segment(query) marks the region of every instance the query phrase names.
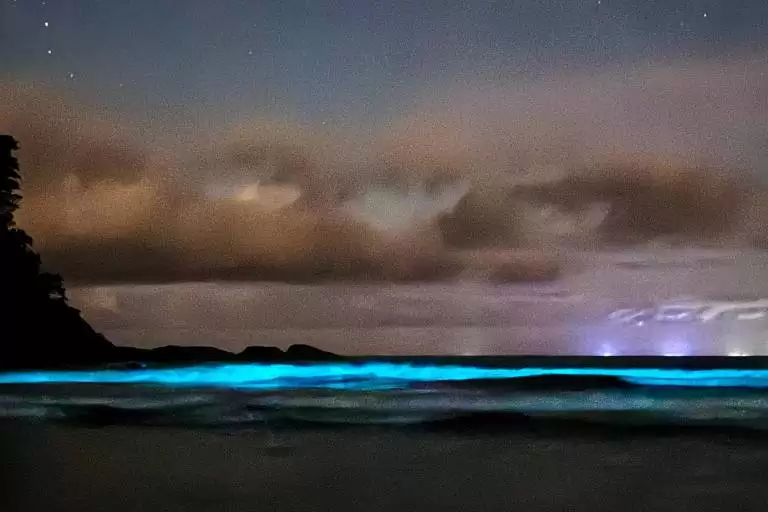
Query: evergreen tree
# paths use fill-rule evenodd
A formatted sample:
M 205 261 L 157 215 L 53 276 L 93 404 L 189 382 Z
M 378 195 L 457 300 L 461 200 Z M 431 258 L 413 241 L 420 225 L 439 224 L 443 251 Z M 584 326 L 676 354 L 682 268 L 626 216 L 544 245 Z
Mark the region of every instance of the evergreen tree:
M 18 143 L 11 137 L 7 135 L 0 135 L 0 229 L 6 232 L 14 227 L 13 215 L 17 208 L 22 196 L 19 194 L 20 184 L 20 175 L 18 174 L 19 168 L 17 159 L 12 155 L 12 151 L 18 149 Z

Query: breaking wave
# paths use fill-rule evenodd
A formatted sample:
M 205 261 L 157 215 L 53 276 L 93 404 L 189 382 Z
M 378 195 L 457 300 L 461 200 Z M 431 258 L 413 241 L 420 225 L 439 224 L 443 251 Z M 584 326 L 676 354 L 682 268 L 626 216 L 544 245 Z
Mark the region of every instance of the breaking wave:
M 204 427 L 277 427 L 378 425 L 459 430 L 537 428 L 544 426 L 597 427 L 735 428 L 762 431 L 768 427 L 768 370 L 746 369 L 701 370 L 622 368 L 491 368 L 448 366 L 420 366 L 390 363 L 346 364 L 314 365 L 235 365 L 66 372 L 25 372 L 0 374 L 0 417 L 30 419 L 81 425 L 138 425 Z

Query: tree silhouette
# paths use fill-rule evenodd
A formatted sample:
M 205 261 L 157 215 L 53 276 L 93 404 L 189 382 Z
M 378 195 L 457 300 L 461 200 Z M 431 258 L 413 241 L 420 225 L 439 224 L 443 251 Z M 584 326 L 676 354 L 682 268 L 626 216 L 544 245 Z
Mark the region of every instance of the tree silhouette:
M 15 139 L 7 135 L 0 135 L 0 340 L 0 351 L 9 348 L 9 352 L 0 355 L 0 364 L 52 364 L 75 360 L 79 361 L 96 357 L 111 345 L 106 339 L 94 332 L 80 316 L 79 311 L 68 305 L 63 280 L 60 275 L 41 271 L 42 262 L 38 253 L 34 250 L 32 238 L 15 224 L 14 214 L 19 207 L 22 196 L 20 192 L 21 179 L 18 160 L 12 155 L 19 147 Z
M 13 155 L 12 151 L 18 149 L 18 143 L 11 137 L 7 135 L 0 135 L 0 227 L 4 231 L 8 231 L 14 226 L 13 215 L 16 210 L 21 199 L 21 195 L 18 193 L 20 188 L 20 179 L 18 161 Z
M 0 269 L 1 282 L 5 293 L 11 292 L 18 299 L 24 298 L 32 300 L 66 300 L 66 297 L 61 276 L 40 271 L 41 267 L 41 257 L 33 250 L 33 240 L 26 232 L 15 225 L 14 214 L 21 200 L 19 167 L 17 159 L 12 155 L 12 151 L 18 149 L 18 143 L 11 136 L 4 135 L 0 137 L 0 253 L 3 257 L 3 265 Z

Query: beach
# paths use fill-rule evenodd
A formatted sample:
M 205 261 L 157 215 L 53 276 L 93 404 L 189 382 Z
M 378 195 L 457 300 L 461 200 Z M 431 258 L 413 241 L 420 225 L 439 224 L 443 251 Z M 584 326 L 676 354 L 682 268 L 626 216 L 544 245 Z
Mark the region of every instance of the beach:
M 728 510 L 763 511 L 768 500 L 763 474 L 768 464 L 768 444 L 758 438 L 680 435 L 587 435 L 526 432 L 437 432 L 382 427 L 332 428 L 272 431 L 261 429 L 208 429 L 123 426 L 92 428 L 12 421 L 0 425 L 4 472 L 2 511 L 9 511 L 290 511 L 561 511 L 716 512 Z

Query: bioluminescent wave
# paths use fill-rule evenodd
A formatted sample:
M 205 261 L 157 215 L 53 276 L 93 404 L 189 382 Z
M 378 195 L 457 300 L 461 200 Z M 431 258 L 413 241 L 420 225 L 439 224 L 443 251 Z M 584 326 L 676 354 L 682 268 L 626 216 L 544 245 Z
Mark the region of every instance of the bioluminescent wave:
M 386 363 L 371 363 L 359 364 L 340 363 L 305 365 L 273 364 L 233 364 L 162 368 L 78 371 L 27 371 L 0 374 L 0 384 L 79 383 L 117 384 L 122 383 L 147 384 L 171 386 L 204 386 L 246 389 L 322 388 L 377 389 L 396 389 L 419 383 L 492 379 L 511 379 L 542 376 L 608 376 L 617 377 L 631 384 L 646 385 L 692 387 L 735 387 L 768 388 L 768 370 L 750 369 L 715 369 L 699 370 L 631 368 L 486 368 L 474 366 L 447 366 Z

